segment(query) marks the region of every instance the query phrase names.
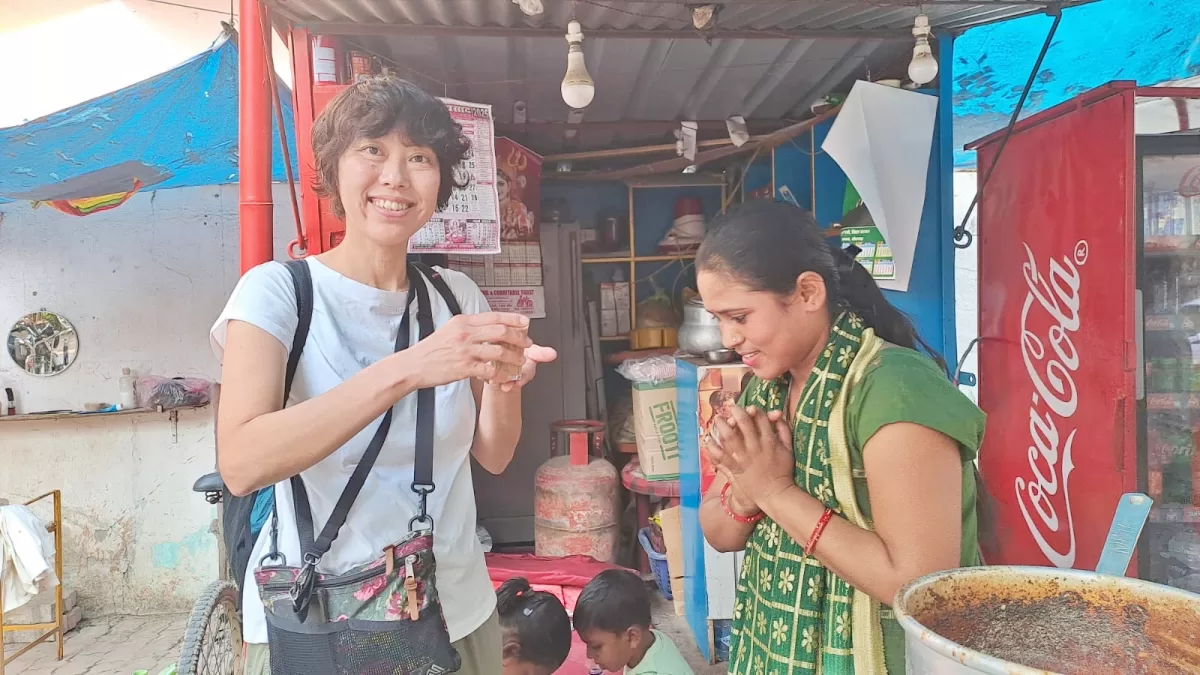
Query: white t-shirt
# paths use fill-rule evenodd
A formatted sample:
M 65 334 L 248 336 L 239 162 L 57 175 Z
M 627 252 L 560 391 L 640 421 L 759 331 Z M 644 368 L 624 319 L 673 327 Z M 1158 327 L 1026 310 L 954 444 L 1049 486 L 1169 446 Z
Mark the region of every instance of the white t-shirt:
M 435 553 L 438 565 L 437 586 L 452 642 L 466 637 L 485 622 L 495 609 L 495 597 L 476 532 L 476 510 L 469 453 L 475 431 L 476 407 L 468 379 L 437 388 L 434 478 L 436 489 L 429 497 L 429 513 L 435 520 Z M 313 319 L 290 395 L 289 406 L 320 395 L 391 353 L 407 302 L 407 292 L 388 292 L 356 282 L 309 257 L 314 290 Z M 407 535 L 409 519 L 418 512 L 418 497 L 410 490 L 414 474 L 416 402 L 415 392 L 394 405 L 392 426 L 379 456 L 331 549 L 318 566 L 321 572 L 337 574 L 381 556 L 383 548 Z M 222 359 L 229 320 L 249 322 L 274 336 L 290 350 L 298 320 L 295 293 L 290 273 L 282 263 L 268 262 L 249 271 L 241 279 L 211 331 L 211 342 L 218 359 Z M 310 498 L 317 536 L 379 425 L 375 420 L 323 461 L 300 473 Z M 267 643 L 265 615 L 252 572 L 269 548 L 270 520 L 259 534 L 244 581 L 243 614 L 245 642 Z M 290 565 L 301 564 L 291 485 L 285 480 L 275 485 L 279 517 L 279 547 Z M 489 305 L 477 286 L 464 274 L 438 268 L 466 314 L 486 312 Z M 443 326 L 453 316 L 438 291 L 423 277 L 432 306 L 435 326 Z M 420 339 L 414 299 L 410 321 L 410 345 Z

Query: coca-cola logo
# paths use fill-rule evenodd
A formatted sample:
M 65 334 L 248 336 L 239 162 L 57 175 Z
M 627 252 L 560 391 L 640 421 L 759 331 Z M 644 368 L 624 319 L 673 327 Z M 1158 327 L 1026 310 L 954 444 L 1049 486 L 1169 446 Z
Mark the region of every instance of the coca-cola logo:
M 1031 534 L 1042 552 L 1051 563 L 1060 568 L 1073 568 L 1076 554 L 1076 540 L 1069 486 L 1070 476 L 1074 468 L 1072 450 L 1077 429 L 1072 420 L 1078 408 L 1078 391 L 1072 375 L 1079 369 L 1079 354 L 1070 337 L 1080 328 L 1080 268 L 1085 265 L 1089 252 L 1087 242 L 1080 240 L 1069 256 L 1049 260 L 1047 275 L 1041 272 L 1033 252 L 1026 243 L 1027 260 L 1023 265 L 1023 274 L 1028 290 L 1021 312 L 1021 356 L 1033 387 L 1029 410 L 1030 445 L 1027 452 L 1029 475 L 1018 475 L 1014 482 L 1018 505 Z M 1034 323 L 1047 328 L 1040 334 L 1030 327 L 1031 313 L 1046 317 Z

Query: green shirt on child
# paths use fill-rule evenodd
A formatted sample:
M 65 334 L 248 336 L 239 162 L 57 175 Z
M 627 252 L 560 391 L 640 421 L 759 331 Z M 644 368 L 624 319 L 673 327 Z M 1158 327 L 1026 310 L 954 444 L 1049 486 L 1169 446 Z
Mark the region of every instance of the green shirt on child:
M 683 658 L 678 649 L 670 639 L 658 630 L 652 630 L 655 640 L 638 665 L 632 668 L 628 667 L 624 669 L 625 675 L 695 675 L 693 671 Z

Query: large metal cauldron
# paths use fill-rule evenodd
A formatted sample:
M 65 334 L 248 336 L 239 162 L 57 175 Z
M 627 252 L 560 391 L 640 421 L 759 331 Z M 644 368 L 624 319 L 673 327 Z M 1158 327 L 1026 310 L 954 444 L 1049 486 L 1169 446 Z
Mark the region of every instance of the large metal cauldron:
M 914 581 L 899 592 L 893 608 L 905 632 L 908 675 L 954 675 L 980 673 L 995 675 L 1110 675 L 1178 675 L 1200 673 L 1200 595 L 1144 581 L 1083 571 L 1036 567 L 978 567 L 937 573 Z

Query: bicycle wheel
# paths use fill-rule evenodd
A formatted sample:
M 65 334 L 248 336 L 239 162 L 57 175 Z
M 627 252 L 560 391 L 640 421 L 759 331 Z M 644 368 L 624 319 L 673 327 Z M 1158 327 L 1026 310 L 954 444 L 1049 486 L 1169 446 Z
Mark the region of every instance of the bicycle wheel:
M 241 620 L 238 609 L 239 594 L 236 585 L 227 581 L 215 581 L 208 586 L 195 603 L 188 622 L 177 667 L 177 675 L 240 675 L 241 659 L 243 647 Z

